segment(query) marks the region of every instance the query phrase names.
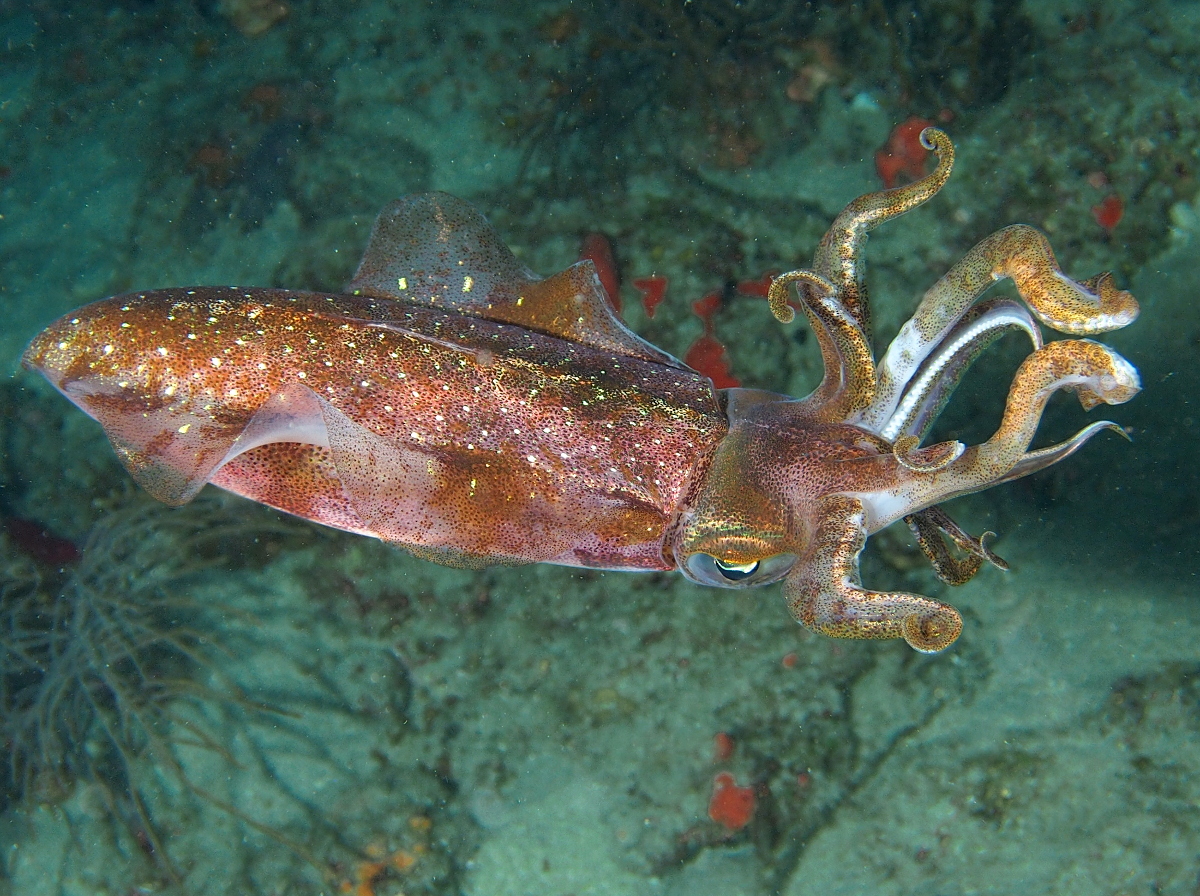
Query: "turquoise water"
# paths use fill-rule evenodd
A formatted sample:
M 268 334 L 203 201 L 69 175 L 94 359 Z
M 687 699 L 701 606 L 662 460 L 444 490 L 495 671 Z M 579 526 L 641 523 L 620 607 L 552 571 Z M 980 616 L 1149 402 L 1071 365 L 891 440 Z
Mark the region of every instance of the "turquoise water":
M 0 251 L 3 295 L 0 490 L 3 632 L 2 890 L 14 893 L 745 894 L 1194 894 L 1200 877 L 1200 684 L 1197 513 L 1200 205 L 1199 7 L 1192 3 L 992 6 L 947 2 L 853 6 L 716 2 L 504 5 L 121 0 L 92 4 L 0 1 Z M 940 585 L 901 527 L 873 537 L 863 564 L 867 584 L 929 593 L 961 609 L 966 630 L 946 653 L 922 657 L 900 642 L 829 641 L 795 625 L 774 587 L 738 593 L 692 587 L 677 575 L 605 573 L 540 566 L 469 571 L 442 568 L 372 541 L 293 520 L 209 488 L 186 508 L 163 508 L 133 486 L 98 427 L 18 364 L 26 343 L 71 308 L 122 291 L 181 285 L 231 284 L 336 290 L 351 277 L 378 209 L 409 191 L 445 190 L 475 202 L 529 267 L 545 275 L 572 264 L 587 231 L 611 238 L 624 276 L 624 319 L 651 342 L 682 357 L 703 331 L 690 303 L 723 290 L 713 325 L 742 384 L 803 396 L 820 378 L 815 344 L 728 285 L 808 263 L 818 238 L 848 200 L 881 184 L 874 157 L 895 125 L 916 116 L 937 121 L 956 141 L 957 171 L 938 198 L 872 235 L 869 267 L 876 332 L 885 345 L 928 286 L 983 236 L 1014 221 L 1042 227 L 1071 275 L 1110 270 L 1143 304 L 1137 323 L 1102 338 L 1139 366 L 1145 392 L 1106 414 L 1129 429 L 1131 443 L 1108 434 L 1049 471 L 952 503 L 951 512 L 969 531 L 993 530 L 1011 572 L 987 569 L 960 589 Z M 1011 336 L 970 373 L 938 431 L 976 443 L 989 435 L 1024 347 Z M 754 815 L 732 832 L 708 817 L 718 774 L 754 790 Z M 1044 442 L 1069 435 L 1089 419 L 1061 394 L 1046 415 Z M 653 273 L 669 277 L 668 297 L 649 320 L 631 280 Z M 1107 229 L 1093 210 L 1115 195 L 1124 214 Z

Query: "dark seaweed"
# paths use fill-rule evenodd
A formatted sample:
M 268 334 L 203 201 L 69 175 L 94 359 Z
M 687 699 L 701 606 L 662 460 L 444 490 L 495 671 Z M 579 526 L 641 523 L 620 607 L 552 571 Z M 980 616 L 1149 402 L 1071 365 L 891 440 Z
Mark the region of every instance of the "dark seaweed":
M 581 38 L 563 46 L 543 73 L 543 98 L 539 106 L 515 117 L 526 148 L 526 169 L 545 164 L 554 188 L 566 192 L 620 186 L 628 175 L 655 158 L 678 156 L 680 135 L 699 134 L 711 162 L 728 168 L 745 164 L 761 144 L 764 127 L 755 118 L 771 93 L 781 94 L 786 80 L 776 52 L 795 50 L 814 29 L 816 4 L 791 0 L 698 0 L 685 4 L 640 0 L 620 0 L 612 4 L 579 4 Z
M 875 0 L 864 4 L 817 0 L 694 0 L 685 4 L 651 0 L 618 0 L 606 4 L 580 3 L 542 27 L 553 48 L 541 55 L 541 65 L 525 69 L 541 100 L 507 117 L 525 145 L 525 176 L 542 177 L 554 191 L 566 195 L 620 189 L 631 174 L 668 163 L 738 169 L 769 153 L 793 149 L 812 138 L 811 118 L 816 97 L 800 93 L 789 97 L 788 86 L 808 64 L 820 60 L 831 83 L 844 91 L 869 90 L 897 109 L 897 116 L 955 114 L 1000 102 L 1035 47 L 1033 26 L 1012 0 L 1001 2 L 989 17 L 962 0 Z
M 53 801 L 67 797 L 78 784 L 92 785 L 102 796 L 112 815 L 165 873 L 178 879 L 149 811 L 135 768 L 141 757 L 149 757 L 188 790 L 195 792 L 173 751 L 182 740 L 223 752 L 218 738 L 178 712 L 181 701 L 247 703 L 232 685 L 202 683 L 220 680 L 216 665 L 220 652 L 219 608 L 197 602 L 189 592 L 208 571 L 228 565 L 235 546 L 244 544 L 247 522 L 223 510 L 220 502 L 205 499 L 184 513 L 140 501 L 103 517 L 88 534 L 77 563 L 55 571 L 44 569 L 3 539 L 3 577 L 0 581 L 0 736 L 7 761 L 0 770 L 0 808 L 24 800 Z

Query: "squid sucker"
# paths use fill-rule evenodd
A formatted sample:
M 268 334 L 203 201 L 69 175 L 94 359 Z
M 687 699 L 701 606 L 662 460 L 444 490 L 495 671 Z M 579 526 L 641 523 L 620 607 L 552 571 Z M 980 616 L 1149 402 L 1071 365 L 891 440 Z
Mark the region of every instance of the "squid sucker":
M 783 273 L 770 285 L 769 306 L 782 323 L 803 312 L 820 348 L 825 376 L 805 399 L 745 388 L 716 390 L 709 379 L 638 337 L 615 316 L 589 260 L 543 280 L 523 267 L 472 205 L 443 193 L 418 194 L 395 201 L 380 213 L 355 278 L 340 295 L 242 287 L 191 287 L 132 293 L 89 304 L 52 324 L 31 343 L 23 360 L 103 426 L 122 463 L 147 491 L 170 505 L 188 502 L 207 482 L 305 519 L 390 542 L 429 560 L 460 567 L 541 562 L 615 570 L 678 570 L 693 582 L 736 589 L 782 581 L 783 598 L 797 621 L 834 638 L 902 638 L 919 651 L 941 651 L 960 635 L 963 620 L 953 607 L 917 594 L 868 590 L 861 582 L 858 558 L 868 536 L 904 518 L 942 581 L 961 585 L 987 562 L 1004 567 L 985 542 L 962 531 L 940 506 L 949 499 L 1024 476 L 1064 459 L 1112 422 L 1099 420 L 1058 445 L 1030 450 L 1045 404 L 1057 390 L 1072 390 L 1085 408 L 1126 402 L 1141 388 L 1133 365 L 1089 336 L 1132 323 L 1139 306 L 1107 273 L 1076 282 L 1061 272 L 1045 236 L 1029 226 L 1010 226 L 984 239 L 931 288 L 877 362 L 861 259 L 868 231 L 934 197 L 950 175 L 955 152 L 947 135 L 929 127 L 921 140 L 938 155 L 936 171 L 912 184 L 858 197 L 839 215 L 820 243 L 810 268 Z M 1015 373 L 999 429 L 983 444 L 924 443 L 932 424 L 971 362 L 998 337 L 1014 328 L 1027 334 L 1033 349 Z M 980 297 L 996 280 L 1011 278 L 1022 301 Z M 1044 344 L 1039 323 L 1070 337 Z

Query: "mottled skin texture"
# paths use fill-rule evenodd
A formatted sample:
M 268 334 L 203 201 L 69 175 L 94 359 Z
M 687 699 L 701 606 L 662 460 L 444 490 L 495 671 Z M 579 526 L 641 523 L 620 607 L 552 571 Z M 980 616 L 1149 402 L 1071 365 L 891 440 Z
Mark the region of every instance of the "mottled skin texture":
M 143 486 L 165 502 L 184 503 L 208 482 L 308 519 L 386 540 L 435 561 L 459 565 L 547 562 L 617 569 L 677 569 L 700 583 L 741 588 L 781 580 L 788 609 L 806 626 L 836 637 L 903 638 L 920 651 L 939 651 L 954 641 L 963 625 L 955 609 L 920 595 L 867 590 L 860 583 L 857 560 L 868 535 L 904 517 L 942 580 L 958 585 L 999 557 L 956 525 L 937 504 L 1036 471 L 1069 455 L 1109 422 L 1095 423 L 1060 445 L 1028 451 L 1047 400 L 1058 389 L 1074 390 L 1085 407 L 1125 402 L 1139 390 L 1136 371 L 1099 342 L 1071 339 L 1044 345 L 1034 317 L 1062 332 L 1084 336 L 1124 326 L 1137 316 L 1137 303 L 1105 274 L 1077 283 L 1062 274 L 1044 237 L 1030 227 L 1012 226 L 985 239 L 930 290 L 877 365 L 861 258 L 868 231 L 932 197 L 949 178 L 954 154 L 947 136 L 931 128 L 922 136 L 940 157 L 936 172 L 912 185 L 859 197 L 838 217 L 817 250 L 813 267 L 777 277 L 768 300 L 782 322 L 801 309 L 816 334 L 826 369 L 821 385 L 802 401 L 747 388 L 715 392 L 708 380 L 635 336 L 611 313 L 589 261 L 542 281 L 522 267 L 483 218 L 466 203 L 440 193 L 408 197 L 383 210 L 348 295 L 237 288 L 172 289 L 122 296 L 89 305 L 53 324 L 32 343 L 24 359 L 104 426 L 123 462 Z M 1005 330 L 1025 331 L 1034 349 L 1015 375 L 1001 427 L 982 446 L 921 442 L 969 363 Z M 1008 277 L 1025 300 L 978 299 L 993 281 Z
M 727 429 L 708 380 L 687 369 L 620 355 L 504 323 L 382 299 L 247 289 L 178 289 L 121 297 L 96 304 L 53 326 L 34 346 L 37 366 L 56 371 L 55 385 L 104 425 L 124 462 L 147 489 L 170 504 L 189 500 L 206 481 L 306 518 L 380 537 L 456 565 L 550 561 L 619 568 L 670 569 L 661 551 L 662 532 L 691 485 L 699 458 L 710 453 Z

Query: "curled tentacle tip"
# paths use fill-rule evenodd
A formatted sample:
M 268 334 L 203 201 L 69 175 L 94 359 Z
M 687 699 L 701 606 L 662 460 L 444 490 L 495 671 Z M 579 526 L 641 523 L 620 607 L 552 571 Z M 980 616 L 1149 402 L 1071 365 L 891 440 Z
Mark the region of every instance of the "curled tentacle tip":
M 944 606 L 941 610 L 933 613 L 915 613 L 906 617 L 903 622 L 902 629 L 904 639 L 913 649 L 923 653 L 937 653 L 949 647 L 960 636 L 963 626 L 961 616 L 952 608 Z
M 924 148 L 931 151 L 937 149 L 939 143 L 949 142 L 949 139 L 945 132 L 935 127 L 930 126 L 923 129 L 919 136 L 920 141 Z
M 1115 405 L 1127 402 L 1141 391 L 1140 377 L 1135 367 L 1118 353 L 1104 344 L 1087 339 L 1053 342 L 1029 358 L 1052 358 L 1064 364 L 1064 375 L 1070 370 L 1070 375 L 1060 376 L 1055 387 L 1073 389 L 1084 410 L 1090 410 L 1102 403 Z
M 771 312 L 778 322 L 785 324 L 791 323 L 795 317 L 795 311 L 784 301 L 780 303 L 771 302 L 770 306 Z
M 1077 387 L 1077 394 L 1081 404 L 1085 410 L 1090 410 L 1102 403 L 1113 405 L 1125 403 L 1137 395 L 1141 390 L 1140 377 L 1135 367 L 1118 353 L 1104 345 L 1086 339 L 1079 342 L 1099 350 L 1108 369 L 1102 368 L 1095 373 L 1091 382 Z
M 927 127 L 921 133 L 919 138 L 920 142 L 925 148 L 934 152 L 937 158 L 937 164 L 935 170 L 917 183 L 933 188 L 935 193 L 942 186 L 950 175 L 955 161 L 955 154 L 953 142 L 945 132 L 935 127 Z
M 768 305 L 773 316 L 781 323 L 786 324 L 791 323 L 795 316 L 795 312 L 788 302 L 788 296 L 790 280 L 781 283 L 781 278 L 776 278 L 772 283 L 768 291 Z
M 834 293 L 835 288 L 828 280 L 812 271 L 804 270 L 797 270 L 782 274 L 772 280 L 767 297 L 769 308 L 776 319 L 785 325 L 795 319 L 795 313 L 788 301 L 792 284 L 801 282 L 807 284 L 821 297 L 826 297 Z
M 993 566 L 1004 571 L 1008 571 L 1011 567 L 1007 562 L 993 552 L 988 546 L 987 542 L 999 536 L 995 532 L 988 530 L 981 534 L 978 541 L 980 551 L 985 559 Z
M 953 143 L 948 135 L 940 129 L 933 127 L 927 127 L 920 134 L 920 142 L 928 150 L 933 151 L 938 155 L 938 168 L 952 164 L 954 153 Z
M 941 442 L 924 448 L 918 448 L 919 439 L 912 435 L 904 435 L 897 439 L 893 446 L 893 456 L 905 468 L 914 472 L 934 472 L 944 468 L 961 456 L 965 449 L 964 444 L 958 441 Z
M 1118 288 L 1111 273 L 1104 272 L 1078 282 L 1071 281 L 1060 273 L 1055 274 L 1058 284 L 1064 284 L 1076 293 L 1082 301 L 1076 303 L 1069 300 L 1050 314 L 1046 309 L 1038 313 L 1048 325 L 1062 332 L 1083 336 L 1101 333 L 1123 328 L 1136 320 L 1140 312 L 1140 305 L 1131 292 Z
M 1124 324 L 1132 323 L 1138 316 L 1140 312 L 1140 305 L 1134 296 L 1128 291 L 1117 287 L 1111 273 L 1104 273 L 1097 288 L 1101 299 L 1102 307 L 1109 306 L 1113 308 L 1112 315 L 1114 319 Z

